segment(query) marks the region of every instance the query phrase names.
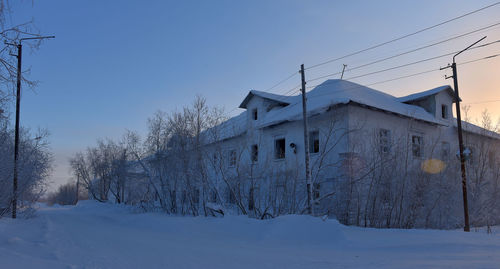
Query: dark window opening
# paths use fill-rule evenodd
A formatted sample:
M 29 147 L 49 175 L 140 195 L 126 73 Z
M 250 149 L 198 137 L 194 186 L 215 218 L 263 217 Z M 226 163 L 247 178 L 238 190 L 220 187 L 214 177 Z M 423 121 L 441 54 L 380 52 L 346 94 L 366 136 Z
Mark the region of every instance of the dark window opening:
M 309 149 L 310 153 L 318 153 L 319 151 L 319 131 L 311 131 L 309 134 Z
M 275 159 L 284 159 L 285 157 L 285 148 L 286 142 L 284 138 L 280 138 L 282 139 L 276 139 L 275 142 Z
M 442 142 L 441 147 L 441 160 L 445 161 L 449 159 L 450 153 L 450 144 L 447 142 Z
M 236 166 L 237 157 L 236 152 L 235 150 L 231 150 L 229 153 L 229 166 L 232 167 Z
M 253 120 L 257 120 L 258 118 L 258 112 L 257 108 L 256 108 L 252 110 L 252 116 Z
M 211 199 L 210 199 L 212 203 L 216 203 L 217 201 L 217 193 L 216 191 L 212 191 L 211 194 Z
M 320 183 L 314 183 L 313 186 L 313 199 L 316 200 L 320 198 Z
M 176 195 L 176 191 L 174 189 L 171 193 L 171 210 L 175 212 L 177 207 L 176 199 L 177 199 Z
M 249 197 L 248 210 L 254 210 L 255 207 L 254 202 L 254 188 L 251 188 L 249 192 Z
M 389 153 L 391 150 L 391 130 L 381 129 L 379 130 L 379 134 L 380 152 L 383 153 Z
M 194 189 L 193 191 L 193 195 L 192 200 L 194 204 L 198 204 L 200 199 L 199 200 L 200 196 L 200 190 L 198 189 Z
M 468 164 L 473 165 L 475 164 L 475 160 L 474 156 L 475 152 L 475 148 L 471 146 L 469 146 L 464 149 L 464 153 L 466 160 L 470 163 Z
M 447 119 L 448 117 L 448 106 L 446 105 L 442 105 L 441 108 L 441 115 L 443 119 Z
M 414 135 L 412 137 L 412 150 L 413 156 L 419 158 L 423 156 L 423 137 Z
M 228 202 L 232 204 L 235 204 L 236 202 L 236 198 L 234 192 L 232 191 L 228 188 Z
M 254 144 L 256 145 L 252 145 L 251 152 L 251 159 L 252 163 L 254 163 L 258 162 L 258 145 Z

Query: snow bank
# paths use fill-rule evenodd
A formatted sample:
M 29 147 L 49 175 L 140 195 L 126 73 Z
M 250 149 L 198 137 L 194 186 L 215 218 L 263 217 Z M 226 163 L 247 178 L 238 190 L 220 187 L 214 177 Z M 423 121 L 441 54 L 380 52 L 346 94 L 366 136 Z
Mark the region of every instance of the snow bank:
M 293 215 L 260 221 L 242 216 L 227 216 L 223 218 L 188 217 L 176 217 L 155 213 L 134 214 L 125 206 L 98 203 L 93 201 L 82 201 L 76 206 L 52 207 L 42 207 L 36 218 L 25 220 L 0 219 L 0 268 L 423 268 L 497 268 L 500 263 L 500 234 L 468 233 L 457 231 L 401 230 L 378 230 L 344 226 L 333 220 Z

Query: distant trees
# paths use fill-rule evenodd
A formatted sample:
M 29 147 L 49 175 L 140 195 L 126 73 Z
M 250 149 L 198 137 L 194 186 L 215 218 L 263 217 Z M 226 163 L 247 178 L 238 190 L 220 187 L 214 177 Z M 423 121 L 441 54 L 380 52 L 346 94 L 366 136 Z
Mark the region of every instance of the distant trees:
M 56 191 L 48 194 L 45 200 L 50 205 L 56 204 L 63 205 L 74 205 L 77 201 L 82 199 L 86 199 L 88 197 L 83 197 L 77 186 L 77 182 L 69 182 L 58 187 Z
M 20 144 L 18 173 L 18 210 L 22 213 L 23 210 L 30 208 L 31 205 L 41 197 L 44 192 L 47 178 L 49 177 L 52 170 L 52 164 L 53 158 L 47 140 L 49 134 L 45 131 L 40 131 L 33 136 L 28 130 L 22 130 L 20 137 Z M 5 215 L 10 212 L 12 203 L 12 195 L 14 143 L 14 135 L 12 130 L 8 128 L 8 125 L 5 119 L 0 119 L 0 153 L 0 185 L 0 217 Z

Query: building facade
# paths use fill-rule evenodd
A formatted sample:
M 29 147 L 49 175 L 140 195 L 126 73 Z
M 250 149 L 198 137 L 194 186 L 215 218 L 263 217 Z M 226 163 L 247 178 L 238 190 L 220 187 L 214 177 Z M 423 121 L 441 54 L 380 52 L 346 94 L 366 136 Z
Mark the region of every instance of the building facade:
M 358 84 L 343 80 L 328 80 L 307 93 L 309 139 L 315 215 L 335 215 L 343 223 L 378 227 L 451 226 L 460 219 L 460 207 L 456 203 L 460 193 L 458 161 L 455 155 L 458 150 L 456 120 L 453 116 L 452 108 L 455 102 L 453 92 L 449 85 L 398 98 Z M 216 188 L 217 194 L 211 194 L 214 202 L 219 200 L 236 205 L 237 210 L 250 214 L 254 211 L 257 216 L 302 213 L 306 203 L 303 126 L 301 96 L 283 96 L 251 90 L 240 105 L 245 111 L 204 133 L 207 157 L 208 177 Z M 471 188 L 476 181 L 481 181 L 481 192 L 489 195 L 487 203 L 496 208 L 496 189 L 499 157 L 500 135 L 464 121 L 465 143 L 469 153 L 468 166 Z M 445 192 L 451 188 L 457 192 L 445 195 L 438 190 Z M 484 166 L 484 171 L 477 172 L 479 166 Z

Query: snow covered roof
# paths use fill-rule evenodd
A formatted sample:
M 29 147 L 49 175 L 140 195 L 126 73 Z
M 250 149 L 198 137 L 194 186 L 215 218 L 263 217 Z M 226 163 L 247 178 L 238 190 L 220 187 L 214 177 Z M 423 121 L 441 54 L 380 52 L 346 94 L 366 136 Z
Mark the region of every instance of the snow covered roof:
M 415 94 L 399 98 L 359 84 L 345 80 L 334 79 L 332 80 L 327 80 L 307 93 L 307 112 L 309 116 L 316 115 L 324 112 L 333 106 L 343 104 L 354 103 L 412 118 L 434 124 L 443 125 L 443 122 L 437 119 L 423 108 L 419 106 L 404 103 L 402 100 L 414 100 L 435 94 L 444 90 L 451 90 L 450 86 L 444 86 L 426 91 L 421 94 Z M 302 101 L 300 95 L 292 96 L 284 96 L 252 90 L 248 94 L 239 107 L 244 109 L 253 96 L 258 96 L 287 105 L 283 107 L 275 107 L 259 117 L 259 122 L 256 128 L 262 128 L 279 124 L 283 122 L 301 120 L 302 116 Z M 214 142 L 240 135 L 246 132 L 247 116 L 247 110 L 219 125 L 206 132 L 213 133 L 209 141 Z
M 204 131 L 202 134 L 203 138 L 206 143 L 211 143 L 224 140 L 233 137 L 240 135 L 246 132 L 246 127 L 247 129 L 246 123 L 247 123 L 246 119 L 247 111 L 244 111 L 239 114 L 216 126 Z
M 463 131 L 467 132 L 484 136 L 488 136 L 488 137 L 496 139 L 500 139 L 500 134 L 496 132 L 491 131 L 471 123 L 464 121 L 462 121 L 462 127 Z M 456 118 L 454 118 L 453 124 L 457 129 L 457 122 Z
M 258 96 L 262 98 L 274 101 L 281 104 L 288 105 L 287 99 L 291 97 L 287 96 L 284 96 L 265 92 L 253 90 L 251 90 L 240 105 L 239 108 L 243 108 L 246 109 L 247 107 L 248 102 L 250 101 L 253 96 Z
M 349 81 L 343 80 L 336 79 L 332 80 L 328 80 L 319 85 L 307 93 L 307 106 L 309 115 L 319 114 L 327 110 L 332 106 L 342 104 L 355 103 L 417 119 L 435 124 L 441 124 L 443 123 L 435 119 L 435 117 L 420 107 L 403 103 L 393 96 Z M 282 108 L 274 109 L 265 114 L 260 127 L 271 126 L 282 122 L 299 120 L 302 116 L 302 106 L 301 95 L 288 98 L 290 105 Z
M 436 88 L 421 92 L 416 93 L 398 98 L 398 102 L 399 101 L 404 103 L 412 101 L 417 101 L 428 97 L 439 93 L 446 90 L 453 98 L 454 101 L 455 99 L 454 92 L 452 88 L 448 85 L 444 85 L 446 86 L 441 86 Z

